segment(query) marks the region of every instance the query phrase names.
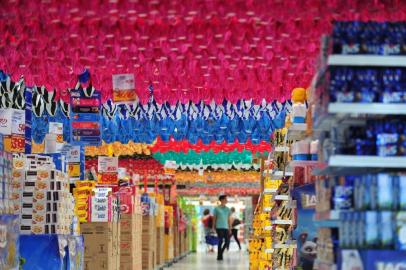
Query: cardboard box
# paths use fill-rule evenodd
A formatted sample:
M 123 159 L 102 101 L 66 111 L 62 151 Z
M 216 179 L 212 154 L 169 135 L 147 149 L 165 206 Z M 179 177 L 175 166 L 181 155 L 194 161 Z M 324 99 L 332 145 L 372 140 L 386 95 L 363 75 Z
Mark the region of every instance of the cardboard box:
M 154 268 L 154 253 L 151 251 L 143 251 L 142 254 L 142 269 L 145 270 L 153 270 Z
M 162 266 L 165 262 L 164 245 L 164 228 L 158 227 L 160 228 L 156 228 L 156 250 L 155 254 L 156 259 L 156 263 L 158 266 Z
M 142 229 L 141 227 L 137 227 L 136 224 L 140 222 L 141 216 L 136 214 L 122 214 L 120 222 L 121 232 L 121 239 L 120 248 L 121 252 L 120 257 L 120 269 L 129 269 L 127 270 L 141 269 L 142 263 L 141 235 Z
M 120 265 L 120 250 L 119 246 L 120 240 L 120 228 L 118 223 L 105 222 L 105 223 L 100 222 L 98 223 L 85 223 L 81 225 L 81 229 L 84 239 L 85 249 L 84 260 L 85 270 L 118 270 Z
M 172 260 L 174 257 L 174 239 L 173 228 L 169 228 L 168 232 L 164 237 L 164 244 L 165 260 L 166 262 Z

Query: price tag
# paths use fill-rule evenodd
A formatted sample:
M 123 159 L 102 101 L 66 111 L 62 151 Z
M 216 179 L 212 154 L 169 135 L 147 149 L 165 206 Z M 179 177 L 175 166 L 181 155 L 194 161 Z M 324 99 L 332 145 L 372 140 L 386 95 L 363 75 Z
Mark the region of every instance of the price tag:
M 11 135 L 12 127 L 12 118 L 13 110 L 7 109 L 0 109 L 0 133 L 4 135 Z
M 12 116 L 12 131 L 11 129 L 12 134 L 25 135 L 25 111 L 21 110 L 14 110 Z
M 112 74 L 113 94 L 113 101 L 116 102 L 129 102 L 133 101 L 137 99 L 137 96 L 135 90 L 135 83 L 134 74 L 114 74 L 113 76 Z
M 70 163 L 80 163 L 80 146 L 72 146 L 67 153 L 67 162 Z
M 99 173 L 110 172 L 117 172 L 118 170 L 118 157 L 109 157 L 99 156 L 98 159 L 98 171 Z

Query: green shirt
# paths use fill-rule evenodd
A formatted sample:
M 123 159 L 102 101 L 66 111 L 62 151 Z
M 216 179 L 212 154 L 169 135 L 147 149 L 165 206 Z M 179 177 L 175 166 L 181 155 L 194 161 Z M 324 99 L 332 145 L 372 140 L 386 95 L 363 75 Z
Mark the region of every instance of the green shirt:
M 216 225 L 215 223 L 216 229 L 229 229 L 229 219 L 231 212 L 229 208 L 227 207 L 219 206 L 214 209 L 214 215 L 216 218 Z

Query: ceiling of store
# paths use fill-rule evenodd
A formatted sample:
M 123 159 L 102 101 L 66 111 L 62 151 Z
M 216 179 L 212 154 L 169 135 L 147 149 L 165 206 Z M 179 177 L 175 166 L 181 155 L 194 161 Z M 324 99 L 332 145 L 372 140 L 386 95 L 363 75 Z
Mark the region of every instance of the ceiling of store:
M 284 101 L 294 86 L 308 86 L 315 69 L 315 60 L 319 51 L 320 36 L 330 32 L 332 20 L 366 19 L 371 20 L 405 20 L 406 5 L 405 1 L 355 1 L 351 0 L 309 1 L 230 1 L 164 1 L 160 0 L 144 1 L 56 1 L 28 1 L 10 0 L 1 2 L 0 9 L 0 68 L 17 80 L 22 73 L 28 84 L 44 85 L 49 89 L 56 89 L 59 95 L 66 95 L 66 88 L 75 86 L 78 75 L 86 67 L 91 73 L 93 86 L 103 91 L 104 100 L 111 96 L 111 74 L 134 73 L 136 80 L 136 91 L 141 100 L 146 101 L 149 96 L 148 86 L 153 85 L 155 100 L 160 101 L 214 100 L 221 103 L 224 98 L 233 102 L 241 98 L 253 98 L 258 102 L 262 99 Z

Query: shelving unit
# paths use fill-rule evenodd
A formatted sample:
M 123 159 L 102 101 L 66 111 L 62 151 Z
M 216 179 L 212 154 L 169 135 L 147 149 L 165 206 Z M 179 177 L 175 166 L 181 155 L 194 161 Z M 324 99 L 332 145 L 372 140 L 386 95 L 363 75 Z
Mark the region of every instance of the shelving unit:
M 276 179 L 281 177 L 286 176 L 288 177 L 293 176 L 293 172 L 292 171 L 288 171 L 282 172 L 284 171 L 279 171 L 265 170 L 266 175 L 267 174 L 268 174 L 272 175 L 270 176 Z
M 290 247 L 296 248 L 297 246 L 298 245 L 294 242 L 295 243 L 285 244 L 274 244 L 273 247 L 275 249 L 291 248 Z
M 327 62 L 329 66 L 359 66 L 380 67 L 406 67 L 406 56 L 393 56 L 371 55 L 330 55 Z
M 368 104 L 364 103 L 330 103 L 328 106 L 328 112 L 332 114 L 347 114 L 354 115 L 358 114 L 379 115 L 406 115 L 406 104 L 395 104 L 373 103 Z
M 290 196 L 288 195 L 276 195 L 274 198 L 274 200 L 279 201 L 288 201 L 290 200 Z
M 406 157 L 400 156 L 389 157 L 371 156 L 342 155 L 334 155 L 329 158 L 328 166 L 331 167 L 356 168 L 383 168 L 402 169 L 406 169 Z
M 319 198 L 326 200 L 319 205 L 320 212 L 316 212 L 313 221 L 319 228 L 319 242 L 323 246 L 318 251 L 318 257 L 314 264 L 315 269 L 326 269 L 335 270 L 340 268 L 340 260 L 350 259 L 343 256 L 346 245 L 340 241 L 340 246 L 336 246 L 337 238 L 342 236 L 340 229 L 343 222 L 349 222 L 356 232 L 353 237 L 361 233 L 360 229 L 357 224 L 352 225 L 351 221 L 354 216 L 361 215 L 360 222 L 364 219 L 361 214 L 355 212 L 365 212 L 361 210 L 322 210 L 330 208 L 334 209 L 341 206 L 329 202 L 333 201 L 332 194 L 335 187 L 348 179 L 341 176 L 373 174 L 390 172 L 391 173 L 406 171 L 406 156 L 369 156 L 338 154 L 329 155 L 325 166 L 309 163 L 293 162 L 289 164 L 292 168 L 300 166 L 314 166 L 313 175 L 318 176 Z M 334 135 L 330 137 L 336 141 L 344 141 L 343 134 L 348 126 L 359 126 L 371 119 L 395 119 L 399 116 L 406 116 L 406 104 L 368 103 L 344 103 L 336 102 L 328 103 L 327 83 L 319 87 L 313 84 L 314 99 L 312 105 L 316 110 L 313 126 L 315 130 L 330 131 L 334 127 Z M 340 67 L 397 68 L 406 68 L 406 56 L 400 55 L 338 55 L 334 54 L 319 60 L 327 66 Z M 396 250 L 394 245 L 391 250 L 374 250 L 370 251 L 364 246 L 351 245 L 354 254 L 359 256 L 363 264 L 363 269 L 375 269 L 378 261 L 384 269 L 387 261 L 400 261 L 396 256 L 405 258 L 406 252 Z M 374 211 L 379 212 L 379 206 L 371 206 L 368 211 Z M 342 213 L 348 213 L 349 219 L 340 219 Z M 326 178 L 326 176 L 340 176 L 339 178 Z M 361 195 L 355 194 L 353 200 Z M 322 66 L 320 73 L 326 69 Z M 396 264 L 389 263 L 391 268 Z M 359 181 L 357 176 L 353 181 Z M 381 223 L 377 220 L 379 228 Z M 395 229 L 392 234 L 397 234 Z
M 286 230 L 288 243 L 284 244 L 277 244 L 276 248 L 280 249 L 285 248 L 296 248 L 296 246 L 290 243 L 291 241 L 291 226 L 294 225 L 294 221 L 286 218 L 294 218 L 294 215 L 286 215 L 276 218 L 275 213 L 277 213 L 280 207 L 295 208 L 296 205 L 289 194 L 278 194 L 280 186 L 284 177 L 288 177 L 293 176 L 293 171 L 273 170 L 273 162 L 265 162 L 263 159 L 261 169 L 261 192 L 260 197 L 254 218 L 262 216 L 260 223 L 263 227 L 255 229 L 250 241 L 256 241 L 257 244 L 253 253 L 260 258 L 259 261 L 271 269 L 275 269 L 274 262 L 279 260 L 274 256 L 280 256 L 279 253 L 273 255 L 275 249 L 272 243 L 276 240 L 271 232 L 278 227 Z M 286 145 L 279 145 L 273 150 L 274 155 L 279 154 L 279 156 L 282 151 L 284 156 L 291 148 Z M 262 241 L 262 244 L 258 245 L 258 241 Z M 289 251 L 294 255 L 294 250 Z M 301 132 L 299 130 L 304 128 L 299 128 L 297 132 Z M 259 250 L 258 246 L 262 246 Z M 270 188 L 265 188 L 266 185 Z M 272 254 L 268 256 L 265 254 Z M 269 166 L 269 168 L 264 167 Z M 265 202 L 265 197 L 267 198 Z
M 276 146 L 274 151 L 277 152 L 287 152 L 289 151 L 289 147 L 287 146 Z
M 324 163 L 319 161 L 305 160 L 293 160 L 289 162 L 288 167 L 292 168 L 299 167 L 305 167 L 309 166 L 314 167 L 324 167 L 325 165 Z
M 294 224 L 292 220 L 274 220 L 273 219 L 272 224 L 277 225 L 292 225 Z

